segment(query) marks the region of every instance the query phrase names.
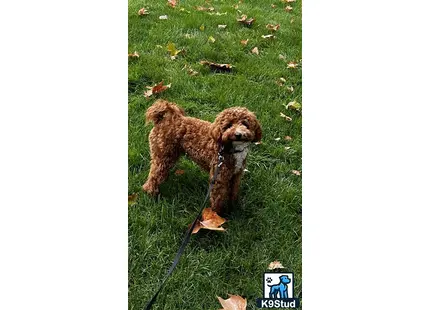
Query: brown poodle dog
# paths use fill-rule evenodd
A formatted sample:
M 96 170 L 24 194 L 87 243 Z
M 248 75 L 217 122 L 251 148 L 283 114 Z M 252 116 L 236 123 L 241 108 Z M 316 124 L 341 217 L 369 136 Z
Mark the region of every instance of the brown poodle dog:
M 218 213 L 222 213 L 224 204 L 228 201 L 235 201 L 238 195 L 240 180 L 245 166 L 249 143 L 261 140 L 262 132 L 261 127 L 254 114 L 244 107 L 235 107 L 226 109 L 219 114 L 213 123 L 190 117 L 186 117 L 183 109 L 175 104 L 162 100 L 157 100 L 146 112 L 146 122 L 153 122 L 155 126 L 151 131 L 149 136 L 151 157 L 151 165 L 148 178 L 142 189 L 152 196 L 158 194 L 160 185 L 168 176 L 169 171 L 177 161 L 181 154 L 185 154 L 205 170 L 210 172 L 210 179 L 212 179 L 218 160 L 218 153 L 221 143 L 224 147 L 224 161 L 220 168 L 217 178 L 210 194 L 211 208 Z

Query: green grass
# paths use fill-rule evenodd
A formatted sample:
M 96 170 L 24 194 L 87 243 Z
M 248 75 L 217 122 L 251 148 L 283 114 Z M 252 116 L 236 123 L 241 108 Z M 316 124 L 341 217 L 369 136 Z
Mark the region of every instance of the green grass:
M 235 21 L 240 15 L 233 6 L 239 1 L 211 1 L 215 11 L 228 14 L 218 16 L 194 10 L 197 5 L 209 6 L 202 0 L 180 1 L 178 8 L 167 7 L 167 1 L 145 1 L 129 0 L 129 52 L 138 51 L 140 58 L 129 61 L 129 193 L 140 192 L 137 204 L 129 207 L 129 309 L 142 309 L 157 287 L 171 263 L 188 225 L 192 222 L 204 198 L 209 176 L 188 159 L 183 159 L 173 168 L 186 170 L 184 175 L 171 175 L 161 188 L 161 195 L 156 199 L 149 198 L 140 189 L 149 171 L 149 158 L 148 136 L 151 126 L 145 126 L 144 113 L 157 97 L 179 103 L 188 115 L 212 121 L 221 110 L 233 106 L 244 106 L 255 112 L 263 127 L 263 143 L 252 147 L 241 186 L 240 205 L 229 214 L 225 233 L 205 231 L 193 236 L 179 264 L 152 309 L 220 309 L 216 296 L 227 298 L 227 293 L 240 295 L 248 299 L 248 309 L 256 309 L 255 299 L 262 296 L 262 275 L 271 261 L 280 260 L 287 270 L 295 273 L 295 295 L 301 296 L 301 177 L 293 174 L 291 170 L 301 170 L 301 112 L 286 110 L 283 105 L 295 100 L 301 103 L 301 68 L 287 69 L 287 61 L 301 61 L 301 0 L 290 4 L 294 8 L 292 12 L 283 11 L 286 5 L 277 0 L 245 0 L 239 7 L 243 14 L 257 19 L 250 28 Z M 162 81 L 173 84 L 170 89 L 149 100 L 142 96 L 146 86 Z M 215 73 L 199 64 L 200 59 L 234 65 L 232 73 Z M 185 49 L 186 53 L 175 60 L 170 59 L 165 47 L 171 42 L 175 43 L 177 49 Z M 281 25 L 274 40 L 264 39 L 260 36 L 271 33 L 265 28 L 268 23 Z M 186 64 L 201 74 L 191 77 L 182 69 Z M 149 9 L 150 15 L 138 16 L 137 12 L 142 7 Z M 285 87 L 277 86 L 276 81 L 282 77 L 287 80 Z M 280 111 L 293 118 L 291 123 L 280 117 Z M 259 55 L 249 53 L 255 45 L 260 50 Z M 250 39 L 247 47 L 240 44 L 243 39 Z M 159 20 L 159 15 L 168 15 L 168 20 Z M 218 29 L 219 24 L 227 24 L 227 29 Z M 209 44 L 208 36 L 213 36 L 216 41 Z M 286 135 L 293 137 L 291 141 L 283 140 Z M 294 92 L 289 91 L 286 86 L 294 86 Z M 204 31 L 198 30 L 201 25 L 205 27 Z M 278 58 L 281 53 L 286 60 Z

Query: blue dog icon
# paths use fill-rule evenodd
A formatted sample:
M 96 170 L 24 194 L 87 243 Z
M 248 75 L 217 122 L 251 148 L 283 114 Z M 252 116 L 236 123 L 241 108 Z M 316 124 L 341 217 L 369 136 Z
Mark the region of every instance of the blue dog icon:
M 275 285 L 267 285 L 270 287 L 270 291 L 269 296 L 270 298 L 288 298 L 288 289 L 287 284 L 291 282 L 290 278 L 286 275 L 282 275 L 279 279 L 280 279 L 280 283 Z M 279 297 L 278 297 L 278 293 L 279 293 Z

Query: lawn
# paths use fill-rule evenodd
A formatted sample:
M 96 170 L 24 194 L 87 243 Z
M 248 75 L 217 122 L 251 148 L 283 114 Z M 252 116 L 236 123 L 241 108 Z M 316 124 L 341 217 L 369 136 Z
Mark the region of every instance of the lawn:
M 205 196 L 209 176 L 187 158 L 182 158 L 161 188 L 161 195 L 156 199 L 150 198 L 140 190 L 148 175 L 150 159 L 148 141 L 151 125 L 145 126 L 144 113 L 157 97 L 175 102 L 184 108 L 187 115 L 213 121 L 217 113 L 228 107 L 245 106 L 256 114 L 263 128 L 262 144 L 253 145 L 247 161 L 247 171 L 244 175 L 241 186 L 240 203 L 227 217 L 226 232 L 201 231 L 193 236 L 178 266 L 159 296 L 153 309 L 221 309 L 216 296 L 228 299 L 228 294 L 238 294 L 248 299 L 248 309 L 257 309 L 255 299 L 262 297 L 262 277 L 269 263 L 275 260 L 281 261 L 286 270 L 295 273 L 295 295 L 301 298 L 302 277 L 301 266 L 301 215 L 301 176 L 294 174 L 294 170 L 301 171 L 301 112 L 293 109 L 286 109 L 285 105 L 293 101 L 302 103 L 301 44 L 301 1 L 283 4 L 280 0 L 208 1 L 200 0 L 180 1 L 176 8 L 169 7 L 166 1 L 145 1 L 129 0 L 129 53 L 137 52 L 141 57 L 129 59 L 129 193 L 139 193 L 136 204 L 129 206 L 129 309 L 142 309 L 155 291 L 170 265 L 188 226 L 193 220 Z M 172 87 L 154 97 L 144 98 L 145 86 L 152 86 L 162 81 Z M 198 63 L 203 60 L 234 65 L 232 72 L 216 72 Z M 185 49 L 173 61 L 166 48 L 169 43 L 174 43 L 177 50 Z M 267 24 L 280 24 L 279 30 L 273 33 L 277 38 L 261 38 L 272 32 L 266 28 Z M 250 27 L 236 21 L 243 14 L 256 19 Z M 214 11 L 197 11 L 195 6 L 214 7 Z M 143 7 L 149 10 L 149 15 L 140 16 L 136 13 Z M 189 75 L 188 68 L 198 71 L 199 75 Z M 293 8 L 289 13 L 284 9 L 288 4 Z M 298 64 L 294 69 L 287 65 L 291 62 Z M 251 53 L 254 47 L 258 48 L 260 54 Z M 177 169 L 185 170 L 183 174 L 174 174 Z M 240 43 L 245 39 L 249 40 L 247 46 Z M 292 119 L 281 118 L 281 112 Z M 167 15 L 168 19 L 158 19 L 162 15 Z M 217 25 L 227 25 L 224 29 Z

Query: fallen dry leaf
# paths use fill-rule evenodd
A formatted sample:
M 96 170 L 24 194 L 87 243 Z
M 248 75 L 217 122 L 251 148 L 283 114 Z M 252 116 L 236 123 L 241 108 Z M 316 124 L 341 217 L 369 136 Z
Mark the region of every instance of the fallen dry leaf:
M 270 263 L 268 267 L 269 270 L 278 269 L 285 268 L 281 263 L 280 261 L 274 261 Z
M 247 300 L 237 295 L 232 295 L 228 294 L 230 298 L 229 298 L 225 300 L 220 297 L 217 296 L 218 299 L 223 308 L 223 309 L 220 310 L 246 310 L 247 302 Z
M 213 11 L 216 10 L 212 7 L 205 7 L 201 6 L 197 6 L 194 8 L 198 11 Z
M 183 53 L 184 51 L 183 49 L 179 50 L 177 50 L 175 44 L 170 42 L 167 46 L 166 48 L 169 53 L 172 60 L 176 59 L 176 58 L 179 53 Z
M 147 15 L 149 14 L 149 10 L 148 12 L 145 8 L 141 8 L 140 10 L 139 8 L 138 15 L 140 16 Z
M 288 150 L 292 148 L 288 146 L 287 146 L 286 145 L 285 150 Z
M 196 234 L 200 229 L 206 229 L 211 230 L 222 231 L 226 230 L 220 226 L 226 222 L 226 220 L 225 219 L 221 217 L 214 211 L 210 208 L 206 208 L 202 211 L 202 215 L 201 219 L 203 220 L 197 222 L 192 232 L 192 234 Z
M 291 18 L 290 20 L 290 24 L 292 24 L 294 22 L 294 18 Z
M 209 36 L 208 38 L 208 42 L 213 43 L 216 41 L 214 37 L 213 36 Z
M 134 53 L 128 54 L 128 57 L 133 58 L 138 58 L 141 56 L 135 51 Z
M 187 65 L 185 65 L 182 70 L 186 69 L 188 74 L 192 76 L 198 75 L 200 73 L 194 70 L 190 67 Z
M 199 27 L 200 32 L 201 31 L 204 31 L 205 27 L 203 24 Z
M 301 172 L 297 170 L 291 170 L 291 173 L 296 174 L 294 175 L 300 176 L 301 174 Z
M 280 141 L 281 138 L 279 137 L 274 139 L 276 141 Z
M 227 15 L 227 12 L 223 12 L 223 13 L 218 12 L 214 13 L 215 12 L 211 12 L 207 14 L 212 15 L 217 15 L 215 16 Z
M 275 25 L 271 24 L 267 24 L 269 25 L 266 25 L 266 28 L 272 31 L 276 31 L 279 30 L 280 26 L 280 24 Z
M 161 81 L 161 82 L 152 87 L 148 86 L 147 85 L 148 90 L 144 92 L 144 96 L 147 98 L 148 98 L 153 95 L 160 93 L 166 90 L 171 87 L 171 84 L 165 85 L 163 85 L 163 81 Z
M 239 7 L 239 5 L 237 4 L 233 6 L 234 9 L 238 9 Z
M 259 55 L 259 52 L 258 47 L 254 47 L 251 51 L 251 53 L 258 55 Z
M 292 139 L 292 137 L 290 136 L 286 136 L 285 135 L 284 140 L 289 141 L 293 140 Z
M 247 15 L 242 15 L 241 17 L 237 19 L 237 21 L 248 26 L 252 25 L 252 24 L 255 20 L 256 19 L 252 18 L 247 19 Z
M 284 103 L 284 107 L 285 106 L 287 110 L 290 109 L 292 109 L 300 111 L 301 107 L 301 104 L 295 101 L 291 101 L 293 102 L 289 102 L 286 106 Z
M 176 7 L 177 3 L 177 1 L 175 0 L 168 0 L 168 5 L 174 8 Z
M 297 1 L 295 0 L 281 0 L 282 3 L 291 3 Z
M 280 111 L 280 116 L 284 118 L 284 119 L 288 121 L 292 121 L 292 118 L 288 116 L 281 112 Z
M 159 19 L 162 20 L 167 20 L 168 18 L 168 16 L 167 15 L 166 15 L 159 16 Z
M 213 70 L 223 71 L 230 72 L 233 66 L 229 64 L 220 64 L 207 61 L 200 61 L 200 64 L 205 65 L 207 65 Z
M 241 44 L 246 46 L 248 43 L 249 39 L 245 39 L 247 40 L 241 40 L 240 42 Z
M 186 172 L 183 170 L 179 169 L 175 171 L 175 175 L 182 175 Z
M 218 25 L 218 28 L 220 29 L 224 29 L 228 26 L 226 25 Z
M 287 89 L 291 92 L 295 91 L 294 90 L 293 86 L 288 86 Z
M 276 38 L 274 35 L 270 34 L 268 35 L 262 35 L 261 37 L 265 39 L 272 39 Z
M 280 78 L 276 81 L 276 84 L 280 86 L 284 86 L 286 82 L 286 79 L 282 77 Z
M 276 8 L 276 5 L 275 4 L 271 4 L 272 9 L 273 8 Z
M 290 62 L 287 64 L 287 68 L 297 68 L 298 66 L 298 64 L 294 62 L 290 61 L 292 62 Z
M 242 15 L 241 17 L 236 20 L 239 22 L 244 22 L 246 20 L 247 16 L 248 15 Z
M 293 10 L 294 9 L 290 6 L 286 6 L 285 9 L 285 11 L 289 12 Z
M 128 203 L 129 205 L 133 205 L 136 204 L 138 196 L 138 193 L 134 193 L 134 194 L 128 196 Z

